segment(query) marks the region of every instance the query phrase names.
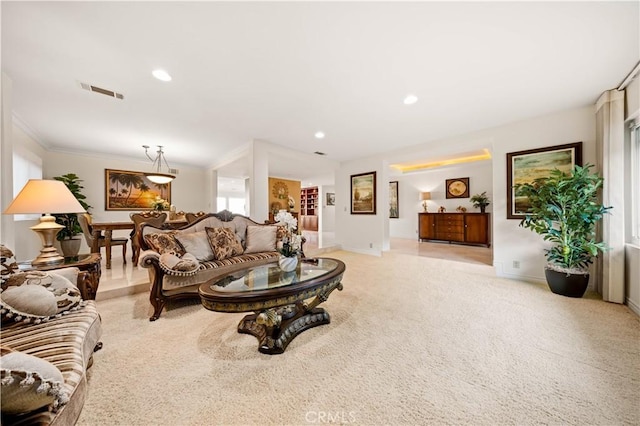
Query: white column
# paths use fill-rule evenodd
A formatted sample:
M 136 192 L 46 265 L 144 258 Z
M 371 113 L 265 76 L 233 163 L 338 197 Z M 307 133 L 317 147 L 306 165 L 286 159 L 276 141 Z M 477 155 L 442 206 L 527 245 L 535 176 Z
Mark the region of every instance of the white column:
M 208 184 L 207 193 L 211 194 L 210 195 L 210 199 L 208 200 L 209 212 L 218 212 L 220 209 L 217 204 L 218 192 L 218 174 L 217 170 L 209 170 L 209 175 L 207 180 Z
M 250 155 L 251 168 L 249 181 L 250 189 L 249 206 L 250 218 L 257 222 L 262 223 L 268 219 L 269 200 L 268 199 L 268 177 L 269 173 L 268 160 L 269 153 L 264 143 L 255 140 L 252 145 L 252 149 Z

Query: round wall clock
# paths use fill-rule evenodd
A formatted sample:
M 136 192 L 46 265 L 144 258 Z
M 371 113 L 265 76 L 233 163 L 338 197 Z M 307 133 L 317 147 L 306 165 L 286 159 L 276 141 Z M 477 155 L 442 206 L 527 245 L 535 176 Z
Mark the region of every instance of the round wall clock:
M 456 179 L 446 179 L 446 198 L 469 198 L 469 178 L 458 178 Z

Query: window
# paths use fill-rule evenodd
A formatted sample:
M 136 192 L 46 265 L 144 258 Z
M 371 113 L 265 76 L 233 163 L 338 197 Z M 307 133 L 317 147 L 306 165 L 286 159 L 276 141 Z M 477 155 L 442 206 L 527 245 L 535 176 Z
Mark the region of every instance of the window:
M 245 199 L 243 198 L 229 198 L 228 200 L 229 204 L 229 208 L 228 209 L 233 213 L 245 215 Z
M 217 211 L 221 211 L 227 209 L 227 198 L 225 197 L 217 197 Z
M 13 197 L 15 198 L 25 185 L 29 179 L 42 179 L 42 159 L 33 153 L 18 145 L 14 147 L 13 160 Z M 36 214 L 16 214 L 14 217 L 14 221 L 37 220 L 40 215 Z
M 631 132 L 631 176 L 632 180 L 631 185 L 631 198 L 632 206 L 631 210 L 632 220 L 632 242 L 637 245 L 640 245 L 640 120 L 636 120 L 632 125 Z
M 229 197 L 217 197 L 217 210 L 221 211 L 225 209 L 237 214 L 246 215 L 245 208 L 245 198 Z

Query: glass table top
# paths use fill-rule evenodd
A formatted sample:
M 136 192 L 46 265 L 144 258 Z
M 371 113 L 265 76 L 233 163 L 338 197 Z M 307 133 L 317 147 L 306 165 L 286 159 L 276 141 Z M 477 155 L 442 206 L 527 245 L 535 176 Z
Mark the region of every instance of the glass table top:
M 339 263 L 333 259 L 323 258 L 319 258 L 308 261 L 300 261 L 296 269 L 290 272 L 284 272 L 278 267 L 277 263 L 273 263 L 255 267 L 234 273 L 218 281 L 210 286 L 211 290 L 224 293 L 229 292 L 248 292 L 272 289 L 283 287 L 317 278 L 336 269 Z
M 37 269 L 41 270 L 50 269 L 57 269 L 69 266 L 73 266 L 85 261 L 91 258 L 92 254 L 79 254 L 76 256 L 68 257 L 64 257 L 64 262 L 58 264 L 48 265 L 43 265 L 36 267 L 32 265 L 31 261 L 26 261 L 18 262 L 19 270 L 25 271 Z

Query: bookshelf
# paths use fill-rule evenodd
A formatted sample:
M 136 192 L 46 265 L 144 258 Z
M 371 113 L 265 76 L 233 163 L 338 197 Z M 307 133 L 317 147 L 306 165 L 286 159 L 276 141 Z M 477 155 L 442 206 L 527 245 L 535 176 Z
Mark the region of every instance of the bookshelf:
M 303 230 L 316 231 L 318 230 L 318 218 L 317 214 L 318 204 L 318 187 L 301 188 L 301 204 L 300 202 L 301 210 L 300 212 L 301 216 L 301 227 Z

